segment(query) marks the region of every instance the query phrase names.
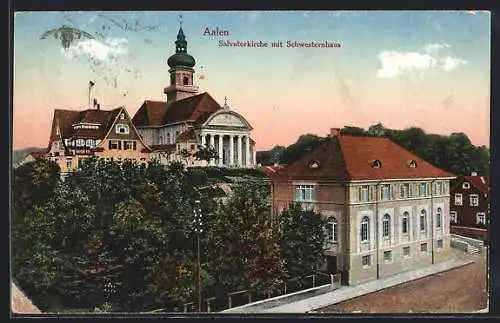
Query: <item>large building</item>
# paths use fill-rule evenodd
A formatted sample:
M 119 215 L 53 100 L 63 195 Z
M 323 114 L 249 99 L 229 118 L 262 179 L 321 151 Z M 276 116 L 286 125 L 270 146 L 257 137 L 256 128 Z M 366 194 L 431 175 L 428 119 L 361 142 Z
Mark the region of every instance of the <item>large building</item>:
M 79 111 L 55 109 L 46 158 L 54 161 L 59 165 L 62 175 L 80 167 L 82 161 L 92 156 L 96 156 L 111 161 L 119 161 L 130 160 L 142 163 L 148 163 L 150 150 L 144 143 L 131 121 L 126 109 L 122 107 L 111 110 L 103 110 L 99 108 Z
M 187 166 L 205 165 L 205 162 L 194 157 L 199 146 L 214 148 L 218 157 L 211 160 L 208 165 L 228 167 L 255 167 L 255 143 L 250 136 L 252 128 L 248 121 L 241 115 L 230 109 L 226 101 L 223 107 L 218 103 L 207 93 L 199 93 L 198 87 L 194 85 L 194 72 L 195 60 L 187 51 L 187 40 L 181 27 L 175 42 L 175 53 L 167 59 L 170 76 L 170 83 L 164 90 L 167 101 L 156 101 L 146 100 L 141 106 L 133 118 L 133 122 L 144 141 L 153 151 L 151 156 L 158 159 L 162 163 L 167 163 L 173 160 L 183 161 Z
M 304 209 L 313 209 L 324 217 L 327 222 L 327 242 L 325 254 L 325 268 L 332 273 L 340 272 L 343 284 L 354 284 L 429 265 L 447 258 L 450 250 L 449 205 L 449 183 L 455 176 L 428 163 L 385 137 L 352 136 L 340 135 L 340 129 L 332 129 L 330 139 L 319 147 L 271 176 L 272 187 L 271 194 L 273 216 L 277 216 L 291 203 L 300 202 Z
M 450 219 L 452 227 L 452 232 L 473 237 L 479 237 L 482 239 L 487 239 L 487 230 L 490 219 L 490 188 L 488 183 L 484 176 L 481 176 L 473 172 L 470 176 L 464 176 L 453 182 L 450 191 Z

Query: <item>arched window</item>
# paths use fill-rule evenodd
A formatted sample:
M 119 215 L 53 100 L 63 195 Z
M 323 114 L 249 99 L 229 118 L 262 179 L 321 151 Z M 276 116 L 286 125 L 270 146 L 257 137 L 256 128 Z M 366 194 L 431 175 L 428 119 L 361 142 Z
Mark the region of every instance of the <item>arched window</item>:
M 404 234 L 408 233 L 409 229 L 409 214 L 408 212 L 404 212 L 402 216 L 402 233 Z
M 426 212 L 425 210 L 421 210 L 420 217 L 420 230 L 421 232 L 425 232 L 426 230 Z
M 391 221 L 390 216 L 389 214 L 385 214 L 382 221 L 383 228 L 382 232 L 382 236 L 385 237 L 390 237 L 391 233 Z
M 330 242 L 336 242 L 338 236 L 337 221 L 335 217 L 329 217 L 327 220 L 327 241 Z
M 361 237 L 361 241 L 364 242 L 369 240 L 369 218 L 366 216 L 362 218 L 361 223 L 360 233 Z
M 436 214 L 436 226 L 437 228 L 441 228 L 442 226 L 442 209 L 440 208 L 438 208 Z
M 186 76 L 184 76 L 183 79 L 183 85 L 189 85 L 189 78 Z

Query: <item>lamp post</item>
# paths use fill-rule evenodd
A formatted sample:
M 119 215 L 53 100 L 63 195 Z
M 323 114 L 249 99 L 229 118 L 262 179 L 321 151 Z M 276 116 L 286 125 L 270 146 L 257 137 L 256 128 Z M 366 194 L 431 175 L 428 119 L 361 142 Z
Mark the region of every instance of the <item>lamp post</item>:
M 200 247 L 200 235 L 203 231 L 202 224 L 202 214 L 199 200 L 195 200 L 195 207 L 193 211 L 194 215 L 194 230 L 196 234 L 197 240 L 197 292 L 198 296 L 197 307 L 197 312 L 201 312 L 201 301 L 202 297 L 201 288 L 201 280 Z

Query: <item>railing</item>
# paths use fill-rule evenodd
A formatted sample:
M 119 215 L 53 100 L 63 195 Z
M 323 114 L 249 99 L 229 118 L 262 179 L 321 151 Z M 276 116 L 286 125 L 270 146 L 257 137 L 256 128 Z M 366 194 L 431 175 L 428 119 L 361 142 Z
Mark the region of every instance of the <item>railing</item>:
M 318 273 L 292 279 L 286 281 L 281 288 L 277 291 L 272 292 L 270 291 L 258 293 L 250 290 L 240 290 L 228 293 L 225 296 L 213 297 L 203 299 L 201 311 L 210 313 L 216 311 L 218 312 L 224 310 L 249 304 L 253 302 L 260 302 L 277 297 L 283 297 L 289 294 L 294 294 L 321 286 L 329 285 L 333 288 L 337 288 L 340 284 L 340 273 L 334 274 L 329 274 L 318 272 Z M 184 303 L 174 311 L 181 311 L 185 313 L 190 312 L 196 312 L 196 302 Z

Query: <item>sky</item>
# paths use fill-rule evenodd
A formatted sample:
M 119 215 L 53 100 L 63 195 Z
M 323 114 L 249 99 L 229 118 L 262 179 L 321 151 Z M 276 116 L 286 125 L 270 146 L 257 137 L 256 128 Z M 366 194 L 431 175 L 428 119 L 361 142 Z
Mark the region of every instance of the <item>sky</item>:
M 163 90 L 169 83 L 167 58 L 175 52 L 175 41 L 181 20 L 188 43 L 187 50 L 195 59 L 195 82 L 202 92 L 207 92 L 222 106 L 225 96 L 231 109 L 243 115 L 253 127 L 252 135 L 258 150 L 266 150 L 278 145 L 293 144 L 301 134 L 309 133 L 326 136 L 331 128 L 354 126 L 365 128 L 380 122 L 387 128 L 400 129 L 416 126 L 429 133 L 448 135 L 454 132 L 465 132 L 474 145 L 490 145 L 490 12 L 472 11 L 277 11 L 167 12 L 87 12 L 17 12 L 14 20 L 13 108 L 13 149 L 47 146 L 54 109 L 88 109 L 89 81 L 94 81 L 91 97 L 98 100 L 102 109 L 112 109 L 124 105 L 132 117 L 145 100 L 167 100 Z M 42 39 L 42 34 L 63 25 L 85 31 L 89 36 L 73 40 L 65 50 L 59 40 L 50 35 Z M 246 47 L 219 47 L 219 41 L 260 41 L 269 43 L 268 48 Z M 288 41 L 340 44 L 336 47 L 285 47 Z M 205 28 L 226 30 L 230 36 L 204 36 Z M 283 42 L 282 48 L 270 48 L 271 42 Z

